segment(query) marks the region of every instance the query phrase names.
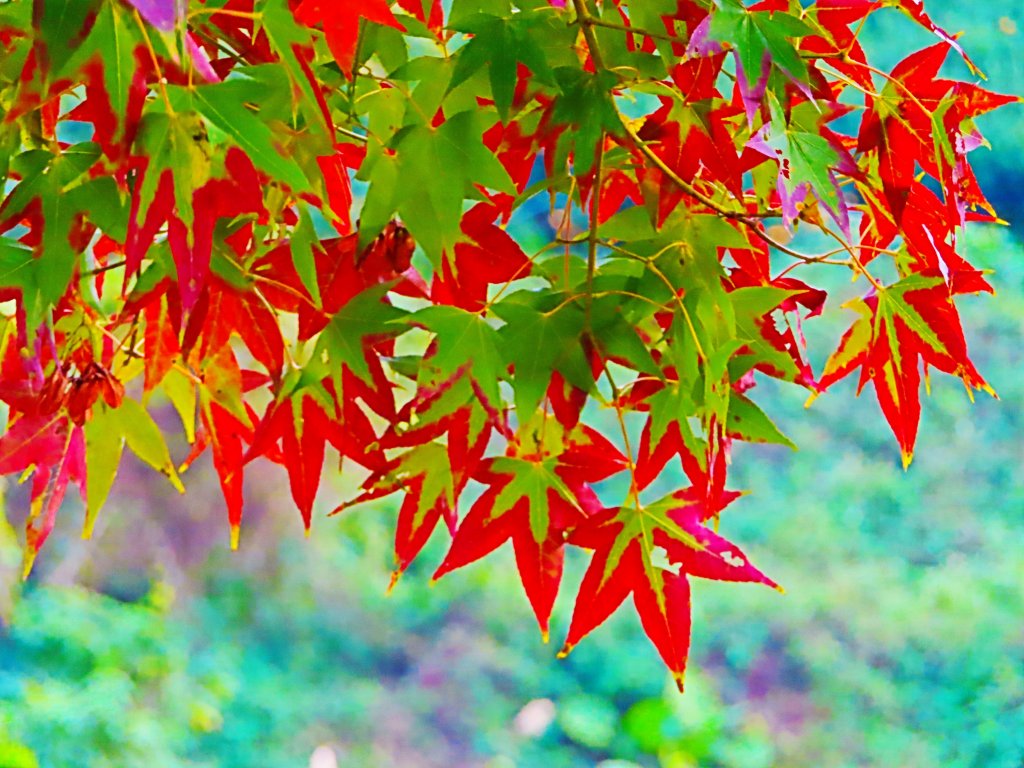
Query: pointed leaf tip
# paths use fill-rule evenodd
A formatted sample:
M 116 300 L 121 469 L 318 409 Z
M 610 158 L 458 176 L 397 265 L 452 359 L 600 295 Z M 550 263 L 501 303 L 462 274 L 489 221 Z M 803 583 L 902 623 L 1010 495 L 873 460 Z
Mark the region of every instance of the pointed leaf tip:
M 685 672 L 673 672 L 672 676 L 678 690 L 681 694 L 685 692 Z
M 21 575 L 22 581 L 27 581 L 33 569 L 38 552 L 28 548 L 24 551 L 22 573 Z
M 402 570 L 396 569 L 391 574 L 390 580 L 385 593 L 387 597 L 391 596 L 402 574 Z M 432 582 L 430 586 L 433 586 Z
M 167 470 L 165 473 L 172 485 L 177 491 L 180 494 L 185 494 L 186 490 L 177 473 L 174 469 L 173 465 L 168 465 Z
M 904 471 L 908 470 L 913 460 L 914 456 L 913 451 L 901 451 L 902 462 Z
M 230 549 L 233 551 L 237 551 L 239 547 L 240 537 L 240 526 L 237 524 L 232 524 L 230 530 Z

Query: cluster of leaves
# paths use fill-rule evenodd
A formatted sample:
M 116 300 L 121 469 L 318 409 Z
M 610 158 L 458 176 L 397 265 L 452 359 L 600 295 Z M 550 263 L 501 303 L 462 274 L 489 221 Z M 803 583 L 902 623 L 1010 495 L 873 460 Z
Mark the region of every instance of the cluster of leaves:
M 872 384 L 908 464 L 915 444 L 922 373 L 932 368 L 960 377 L 969 389 L 989 389 L 969 359 L 953 297 L 991 288 L 957 250 L 957 234 L 970 219 L 994 217 L 972 174 L 966 154 L 983 142 L 971 119 L 1015 99 L 939 76 L 951 48 L 975 71 L 955 38 L 936 25 L 917 0 L 765 0 L 747 8 L 738 0 L 401 2 L 293 0 L 36 0 L 0 5 L 0 176 L 0 298 L 13 308 L 2 329 L 0 397 L 9 407 L 8 429 L 0 440 L 0 474 L 19 473 L 31 482 L 26 569 L 49 534 L 70 483 L 83 492 L 87 534 L 114 481 L 124 446 L 181 487 L 180 473 L 208 449 L 223 487 L 234 547 L 239 542 L 245 468 L 261 457 L 283 465 L 304 523 L 309 528 L 328 445 L 367 474 L 355 503 L 403 492 L 395 542 L 396 580 L 443 519 L 454 539 L 436 577 L 484 557 L 511 538 L 525 591 L 546 636 L 567 545 L 593 550 L 565 643 L 567 652 L 632 594 L 642 625 L 681 687 L 689 648 L 689 576 L 776 585 L 715 530 L 722 509 L 739 494 L 725 487 L 732 441 L 789 443 L 748 395 L 760 375 L 791 382 L 816 395 L 851 373 Z M 827 295 L 793 274 L 795 269 L 827 264 L 847 269 L 866 286 L 853 323 L 819 376 L 810 366 L 800 323 L 822 312 Z M 869 15 L 893 5 L 940 38 L 886 73 L 867 62 L 857 36 Z M 510 234 L 520 213 L 546 195 L 550 201 L 551 243 L 528 255 Z M 176 463 L 149 404 L 158 396 L 172 403 L 192 450 Z M 679 461 L 690 486 L 654 501 L 646 491 L 671 461 Z M 783 242 L 799 226 L 835 241 L 833 252 L 808 255 Z M 627 478 L 625 499 L 608 499 L 599 484 L 617 474 Z M 615 415 L 612 435 L 599 432 L 599 408 Z

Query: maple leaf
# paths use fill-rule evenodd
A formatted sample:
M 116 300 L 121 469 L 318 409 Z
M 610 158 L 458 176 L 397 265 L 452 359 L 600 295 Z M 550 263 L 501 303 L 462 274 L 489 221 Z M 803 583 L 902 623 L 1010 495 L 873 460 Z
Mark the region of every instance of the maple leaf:
M 243 507 L 244 452 L 244 438 L 251 437 L 251 428 L 216 401 L 206 401 L 201 409 L 202 431 L 198 433 L 192 452 L 183 467 L 187 467 L 192 458 L 209 445 L 212 451 L 213 463 L 218 476 L 226 504 L 230 529 L 230 544 L 232 549 L 238 549 Z
M 901 220 L 914 179 L 915 163 L 919 163 L 940 181 L 944 176 L 942 165 L 949 162 L 944 145 L 948 140 L 941 122 L 942 105 L 953 85 L 951 81 L 938 78 L 938 73 L 949 51 L 949 46 L 941 43 L 910 55 L 895 66 L 879 98 L 870 100 L 871 108 L 865 112 L 858 137 L 859 151 L 877 150 L 878 172 L 891 214 L 897 224 Z
M 181 494 L 185 492 L 174 465 L 165 439 L 159 427 L 153 418 L 139 402 L 129 398 L 123 400 L 119 406 L 109 412 L 110 422 L 116 433 L 120 433 L 129 449 L 142 461 L 166 476 L 171 483 Z
M 74 118 L 93 123 L 95 127 L 94 138 L 101 145 L 106 156 L 116 161 L 125 157 L 135 137 L 145 103 L 147 66 L 143 62 L 144 41 L 124 8 L 116 3 L 104 3 L 88 37 L 72 59 L 68 66 L 80 66 L 86 80 L 85 100 L 70 113 Z
M 296 100 L 306 114 L 307 121 L 312 124 L 322 120 L 323 128 L 333 136 L 334 125 L 321 86 L 307 61 L 306 51 L 312 46 L 312 35 L 309 30 L 299 24 L 290 10 L 288 0 L 258 0 L 253 9 L 263 18 L 261 28 L 272 51 L 276 52 L 287 72 L 297 96 Z
M 272 307 L 291 313 L 298 313 L 298 337 L 301 342 L 316 337 L 348 302 L 366 289 L 377 287 L 382 290 L 423 294 L 421 284 L 413 285 L 406 277 L 415 243 L 405 228 L 391 221 L 363 251 L 357 249 L 358 235 L 352 234 L 338 238 L 319 239 L 307 209 L 300 206 L 297 225 L 288 243 L 257 257 L 248 268 L 246 279 L 251 278 Z
M 212 256 L 215 226 L 220 218 L 251 214 L 260 215 L 264 211 L 257 175 L 249 156 L 237 149 L 228 150 L 224 159 L 224 178 L 210 177 L 213 173 L 203 147 L 201 123 L 178 116 L 171 120 L 161 117 L 152 124 L 154 146 L 160 146 L 159 164 L 148 166 L 133 198 L 126 248 L 125 285 L 138 272 L 158 230 L 166 222 L 168 226 L 168 241 L 174 262 L 183 311 L 188 314 L 200 299 L 206 286 Z
M 739 0 L 725 0 L 720 10 L 712 16 L 710 31 L 712 38 L 732 44 L 749 87 L 754 88 L 763 75 L 766 64 L 770 61 L 798 80 L 806 80 L 808 72 L 807 67 L 797 51 L 791 40 L 812 34 L 814 30 L 804 20 L 785 12 L 754 11 L 743 7 Z
M 403 221 L 435 264 L 440 264 L 444 253 L 453 249 L 460 238 L 463 199 L 474 192 L 477 185 L 513 195 L 515 190 L 507 171 L 483 143 L 484 117 L 474 110 L 451 115 L 439 128 L 413 126 L 400 130 L 391 141 L 397 157 L 396 176 L 384 180 L 375 172 L 371 180 L 371 191 L 387 195 L 391 201 L 390 207 L 399 213 Z M 446 179 L 444 184 L 435 183 L 440 178 Z
M 951 35 L 936 24 L 925 11 L 923 0 L 893 0 L 900 9 L 924 27 L 941 39 L 943 43 L 956 50 L 961 56 L 974 75 L 981 75 L 980 71 L 958 42 L 955 36 Z
M 30 512 L 25 527 L 26 536 L 22 577 L 27 579 L 39 551 L 52 531 L 56 522 L 57 513 L 66 493 L 68 484 L 73 482 L 84 488 L 86 471 L 83 433 L 81 427 L 75 427 L 68 433 L 55 474 L 45 465 L 36 470 L 33 477 Z
M 650 414 L 642 430 L 634 478 L 639 490 L 650 485 L 673 457 L 678 455 L 685 460 L 704 456 L 704 443 L 695 436 L 686 417 L 696 413 L 696 405 L 690 392 L 678 381 L 669 380 L 667 384 L 648 398 L 646 404 Z
M 144 306 L 143 313 L 145 320 L 144 343 L 145 366 L 144 391 L 148 393 L 158 386 L 173 367 L 181 352 L 179 336 L 171 320 L 169 303 L 165 293 L 162 293 Z
M 549 417 L 538 416 L 520 430 L 523 434 L 516 448 L 518 454 L 485 460 L 472 477 L 488 486 L 459 525 L 447 556 L 434 575 L 435 579 L 483 557 L 508 540 L 512 540 L 521 580 L 546 642 L 551 611 L 561 581 L 565 535 L 599 505 L 589 485 L 607 478 L 625 469 L 628 462 L 617 448 L 593 429 L 583 426 L 567 431 Z
M 480 203 L 471 209 L 462 217 L 461 230 L 471 241 L 457 243 L 454 248 L 454 260 L 446 258 L 431 287 L 431 299 L 438 303 L 450 304 L 472 312 L 479 312 L 487 306 L 489 286 L 527 277 L 531 270 L 530 261 L 515 240 L 504 230 L 492 223 L 498 212 L 494 206 Z
M 342 364 L 358 377 L 372 386 L 374 382 L 367 358 L 370 347 L 381 340 L 399 335 L 404 329 L 396 322 L 408 314 L 383 300 L 388 291 L 389 285 L 385 284 L 368 288 L 344 304 L 334 316 L 318 340 L 317 351 L 333 362 L 336 375 L 340 379 Z
M 501 349 L 504 357 L 513 367 L 516 412 L 523 421 L 536 410 L 549 386 L 553 372 L 557 371 L 579 388 L 589 391 L 594 387 L 590 362 L 585 355 L 580 340 L 586 320 L 582 307 L 570 303 L 547 313 L 520 301 L 514 295 L 491 308 L 497 315 L 506 321 L 506 325 L 499 331 L 502 341 Z
M 549 619 L 562 575 L 565 532 L 576 524 L 582 514 L 576 496 L 556 472 L 558 458 L 539 461 L 502 457 L 491 460 L 477 472 L 476 479 L 490 486 L 473 505 L 459 526 L 447 556 L 434 574 L 435 580 L 488 554 L 510 538 L 513 543 L 520 577 L 544 638 L 548 637 Z
M 226 503 L 232 549 L 238 548 L 243 508 L 243 493 L 245 444 L 253 441 L 253 420 L 243 401 L 243 377 L 232 350 L 225 345 L 200 363 L 198 381 L 198 399 L 200 423 L 190 454 L 180 466 L 178 471 L 183 472 L 209 447 Z
M 560 655 L 566 655 L 588 634 L 607 619 L 631 593 L 645 631 L 669 668 L 679 688 L 683 688 L 690 641 L 690 591 L 687 574 L 708 578 L 762 583 L 774 587 L 778 586 L 752 566 L 740 549 L 700 525 L 700 504 L 684 492 L 648 505 L 632 505 L 608 509 L 583 521 L 570 535 L 569 542 L 595 551 L 583 579 L 565 644 Z M 678 572 L 671 567 L 670 561 L 680 564 Z
M 46 277 L 38 272 L 36 259 L 32 249 L 5 237 L 0 237 L 0 289 L 10 292 L 12 288 L 26 319 L 27 328 L 35 330 L 42 321 L 46 305 L 43 295 L 44 288 L 41 281 L 45 284 Z
M 429 359 L 429 366 L 437 371 L 442 379 L 449 379 L 467 372 L 491 408 L 498 408 L 501 402 L 498 383 L 501 372 L 500 336 L 481 315 L 453 307 L 436 306 L 419 310 L 410 320 L 436 334 L 437 350 Z
M 275 379 L 280 376 L 284 362 L 285 344 L 278 317 L 272 307 L 253 285 L 246 285 L 244 290 L 240 290 L 217 277 L 210 280 L 203 320 L 204 329 L 198 352 L 202 358 L 228 344 L 232 335 L 237 334 L 255 359 L 260 362 Z
M 791 219 L 795 217 L 787 203 L 803 185 L 807 185 L 819 200 L 825 205 L 844 229 L 848 229 L 848 215 L 833 172 L 841 160 L 839 154 L 827 138 L 818 131 L 810 131 L 792 123 L 787 125 L 778 102 L 772 99 L 770 103 L 772 117 L 769 147 L 775 150 L 780 160 L 780 184 L 788 195 L 784 203 L 784 214 Z
M 271 458 L 284 466 L 288 474 L 290 489 L 307 533 L 311 526 L 313 507 L 322 476 L 326 446 L 329 442 L 344 457 L 349 458 L 379 474 L 387 463 L 377 444 L 377 435 L 354 395 L 358 393 L 365 397 L 370 392 L 360 380 L 342 376 L 344 391 L 349 394 L 339 403 L 331 379 L 313 380 L 310 371 L 292 370 L 279 385 L 277 397 L 256 422 L 249 440 L 250 446 L 242 460 L 245 465 L 262 456 Z
M 869 380 L 873 383 L 881 408 L 900 445 L 904 466 L 909 466 L 912 460 L 920 415 L 920 365 L 922 361 L 962 378 L 968 389 L 980 389 L 994 394 L 969 360 L 958 315 L 946 285 L 940 276 L 917 274 L 908 277 L 878 293 L 848 302 L 845 306 L 861 315 L 844 335 L 837 350 L 829 358 L 819 382 L 822 391 L 861 367 L 858 393 Z
M 75 55 L 78 47 L 89 35 L 95 23 L 100 4 L 99 0 L 48 0 L 34 5 L 33 19 L 36 35 L 32 49 L 21 78 L 22 87 L 40 76 L 52 82 L 65 73 L 65 68 Z M 24 91 L 19 98 L 25 99 Z
M 588 73 L 567 67 L 560 67 L 554 70 L 555 79 L 561 93 L 554 101 L 547 117 L 553 125 L 559 150 L 556 154 L 564 156 L 572 152 L 575 176 L 584 177 L 593 169 L 598 148 L 604 134 L 621 135 L 622 125 L 610 93 L 615 78 L 609 72 Z M 572 127 L 571 131 L 557 130 L 567 126 Z
M 260 105 L 266 97 L 266 84 L 255 78 L 240 77 L 227 82 L 201 85 L 188 90 L 171 89 L 169 96 L 180 102 L 177 111 L 193 109 L 231 138 L 238 148 L 244 151 L 249 163 L 297 192 L 306 191 L 310 185 L 307 175 L 293 158 L 286 155 L 270 127 L 251 109 L 250 104 Z M 253 187 L 246 184 L 240 191 L 251 192 Z
M 964 255 L 962 231 L 974 220 L 996 218 L 968 159 L 984 142 L 974 119 L 1016 99 L 945 77 L 943 62 L 960 41 L 936 25 L 919 0 L 661 0 L 597 3 L 410 0 L 221 0 L 191 13 L 181 0 L 41 0 L 0 4 L 0 90 L 7 94 L 0 123 L 0 305 L 0 395 L 7 417 L 0 438 L 0 473 L 22 474 L 30 484 L 26 564 L 49 535 L 69 486 L 84 495 L 88 536 L 129 451 L 182 489 L 178 474 L 208 450 L 224 495 L 233 547 L 239 543 L 245 473 L 256 460 L 281 464 L 304 526 L 310 528 L 329 446 L 367 474 L 352 504 L 399 492 L 394 580 L 410 566 L 444 519 L 454 538 L 437 576 L 480 559 L 510 539 L 523 586 L 543 633 L 549 625 L 567 546 L 594 550 L 576 605 L 566 651 L 632 595 L 645 630 L 680 683 L 689 649 L 689 577 L 774 584 L 711 527 L 738 493 L 726 487 L 735 441 L 792 445 L 751 392 L 764 378 L 795 383 L 818 393 L 857 370 L 860 390 L 870 381 L 907 462 L 917 437 L 922 371 L 939 370 L 961 378 L 970 391 L 989 388 L 969 358 L 954 297 L 992 287 Z M 812 266 L 848 269 L 874 289 L 848 305 L 859 314 L 815 383 L 803 322 L 825 312 L 826 293 L 809 282 Z M 883 72 L 869 60 L 860 37 L 875 9 L 897 7 L 941 40 Z M 165 395 L 192 449 L 178 468 L 155 407 Z M 676 460 L 690 487 L 652 504 L 638 497 Z M 798 229 L 839 240 L 836 251 L 805 255 L 788 240 Z M 601 501 L 597 483 L 628 473 L 627 499 Z M 856 136 L 846 130 L 860 98 L 865 106 Z M 625 456 L 601 429 L 610 426 L 630 449 Z M 859 216 L 854 238 L 847 209 L 856 199 Z M 457 506 L 474 498 L 460 523 Z
M 0 474 L 9 474 L 15 472 L 21 472 L 35 465 L 46 466 L 55 464 L 62 454 L 66 439 L 66 419 L 60 413 L 48 413 L 21 417 L 8 426 L 7 430 L 0 439 Z
M 444 24 L 444 7 L 441 0 L 398 0 L 399 6 L 416 17 L 420 21 L 427 25 L 434 33 L 439 33 Z
M 361 22 L 364 20 L 391 27 L 404 32 L 405 28 L 395 18 L 386 0 L 302 0 L 294 11 L 296 19 L 306 25 L 312 27 L 322 22 L 327 43 L 341 70 L 347 77 L 351 77 Z
M 494 102 L 501 120 L 507 124 L 518 79 L 518 65 L 525 64 L 538 82 L 552 84 L 553 74 L 538 40 L 544 33 L 557 35 L 564 30 L 549 14 L 536 10 L 527 10 L 507 18 L 480 13 L 460 19 L 452 28 L 472 35 L 472 39 L 461 49 L 448 87 L 449 91 L 459 86 L 481 68 L 487 68 Z
M 300 512 L 305 529 L 310 530 L 313 506 L 321 478 L 328 432 L 332 428 L 327 414 L 319 403 L 313 388 L 302 389 L 272 404 L 253 432 L 252 444 L 244 459 L 246 463 L 259 456 L 268 454 L 277 441 L 281 442 L 280 455 L 288 474 L 291 493 Z
M 393 589 L 401 576 L 426 544 L 442 517 L 453 533 L 456 525 L 456 479 L 452 469 L 448 448 L 436 442 L 425 442 L 417 445 L 364 482 L 359 496 L 337 508 L 332 514 L 338 513 L 354 505 L 383 497 L 401 491 L 404 495 L 396 523 L 395 544 L 395 567 L 388 590 Z
M 120 463 L 125 441 L 117 419 L 107 408 L 98 408 L 84 427 L 86 478 L 86 516 L 83 528 L 83 538 L 91 538 L 96 519 L 113 486 Z
M 110 192 L 99 181 L 82 178 L 99 157 L 99 147 L 91 143 L 80 143 L 67 148 L 59 154 L 36 153 L 21 170 L 22 178 L 0 206 L 0 234 L 25 221 L 29 221 L 34 237 L 33 259 L 23 261 L 10 245 L 3 246 L 4 259 L 7 263 L 5 280 L 16 280 L 15 285 L 22 289 L 22 308 L 26 315 L 29 333 L 34 333 L 47 312 L 68 290 L 79 263 L 84 244 L 93 233 L 84 231 L 77 225 L 83 213 L 95 210 L 97 193 Z

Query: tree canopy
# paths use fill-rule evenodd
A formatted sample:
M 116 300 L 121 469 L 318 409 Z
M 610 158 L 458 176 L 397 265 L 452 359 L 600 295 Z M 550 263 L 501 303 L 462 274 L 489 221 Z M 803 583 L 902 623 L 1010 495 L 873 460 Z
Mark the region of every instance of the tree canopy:
M 592 550 L 563 649 L 567 653 L 631 595 L 645 631 L 682 688 L 690 635 L 689 576 L 778 586 L 717 530 L 720 514 L 739 494 L 726 484 L 733 441 L 792 445 L 756 403 L 757 380 L 772 378 L 806 389 L 810 401 L 849 375 L 873 389 L 907 466 L 913 457 L 922 391 L 933 369 L 960 378 L 969 392 L 991 390 L 968 356 L 955 298 L 992 289 L 957 246 L 967 222 L 996 219 L 969 166 L 968 153 L 984 143 L 973 118 L 1017 99 L 988 91 L 958 40 L 935 23 L 918 0 L 765 0 L 663 0 L 591 2 L 386 0 L 38 0 L 0 4 L 0 234 L 0 395 L 10 414 L 0 445 L 0 474 L 19 473 L 32 489 L 24 549 L 27 574 L 73 484 L 83 495 L 86 537 L 113 485 L 125 448 L 181 489 L 192 461 L 209 451 L 223 490 L 232 546 L 240 543 L 244 474 L 254 460 L 283 464 L 303 525 L 310 529 L 328 446 L 364 476 L 361 492 L 335 509 L 399 493 L 393 585 L 439 526 L 453 538 L 435 579 L 484 557 L 511 539 L 522 584 L 545 638 L 568 547 Z M 845 304 L 852 322 L 817 373 L 801 325 L 825 311 L 827 293 L 811 281 L 824 269 L 847 269 L 862 295 Z M 901 13 L 937 37 L 887 72 L 869 63 L 857 37 L 872 13 Z M 688 485 L 665 495 L 656 493 L 670 463 L 680 466 Z M 971 81 L 951 80 L 943 66 L 953 54 Z

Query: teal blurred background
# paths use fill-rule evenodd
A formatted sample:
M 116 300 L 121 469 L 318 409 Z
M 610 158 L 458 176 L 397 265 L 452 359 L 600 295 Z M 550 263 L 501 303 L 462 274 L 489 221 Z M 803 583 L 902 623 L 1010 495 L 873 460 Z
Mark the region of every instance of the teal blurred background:
M 540 640 L 507 551 L 427 586 L 446 543 L 440 534 L 387 599 L 396 498 L 316 521 L 311 539 L 304 539 L 282 474 L 268 469 L 251 478 L 242 552 L 229 554 L 218 487 L 208 464 L 192 468 L 185 500 L 137 466 L 126 469 L 92 542 L 78 541 L 79 513 L 66 509 L 31 582 L 20 585 L 17 534 L 0 520 L 0 768 L 225 766 L 231 768 L 369 766 L 756 768 L 1021 768 L 1024 764 L 1024 373 L 1024 250 L 1010 228 L 979 227 L 967 239 L 968 257 L 993 273 L 999 296 L 965 299 L 962 312 L 975 359 L 1002 399 L 970 403 L 958 381 L 938 376 L 925 406 L 917 459 L 907 474 L 871 394 L 855 401 L 851 382 L 803 410 L 804 392 L 785 387 L 759 392 L 762 404 L 802 451 L 742 447 L 735 453 L 733 486 L 754 491 L 727 511 L 722 529 L 789 592 L 695 582 L 694 646 L 686 696 L 678 696 L 630 610 L 623 610 L 562 662 Z M 1024 10 L 1017 0 L 991 0 L 980 6 L 932 0 L 926 5 L 942 26 L 958 31 L 997 91 L 1022 92 Z M 979 175 L 1004 218 L 1024 224 L 1023 108 L 1011 107 L 979 122 L 997 151 L 975 154 Z M 889 66 L 899 51 L 932 42 L 894 12 L 885 12 L 868 32 L 869 49 Z M 826 353 L 849 321 L 837 303 L 856 288 L 839 282 L 832 312 L 805 325 L 812 348 Z M 555 614 L 554 637 L 564 634 L 584 558 L 573 558 Z M 344 475 L 321 492 L 325 510 L 356 481 Z M 21 489 L 7 488 L 10 520 L 20 521 Z

